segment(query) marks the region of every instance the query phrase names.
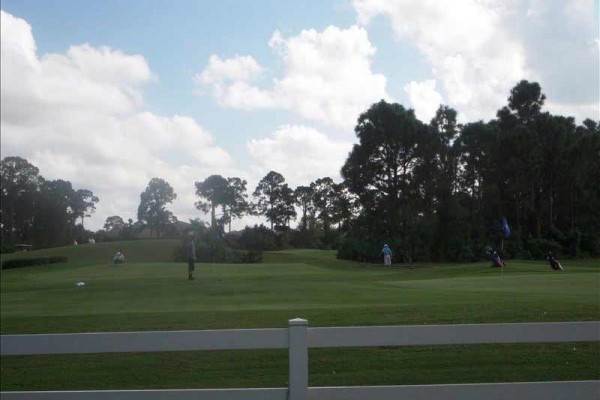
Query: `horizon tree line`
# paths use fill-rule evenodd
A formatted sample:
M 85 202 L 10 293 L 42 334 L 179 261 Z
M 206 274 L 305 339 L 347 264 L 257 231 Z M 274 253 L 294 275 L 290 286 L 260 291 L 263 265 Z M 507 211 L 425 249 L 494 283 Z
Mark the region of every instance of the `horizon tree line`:
M 290 232 L 291 222 L 299 217 L 297 231 L 319 236 L 319 246 L 339 249 L 338 256 L 352 259 L 373 260 L 383 242 L 393 245 L 400 259 L 411 262 L 415 260 L 468 260 L 477 258 L 479 250 L 489 244 L 499 247 L 510 256 L 539 257 L 542 251 L 550 249 L 572 255 L 600 253 L 600 128 L 598 122 L 587 119 L 577 126 L 573 118 L 553 115 L 543 111 L 545 97 L 538 83 L 523 80 L 512 89 L 506 106 L 502 107 L 494 120 L 459 124 L 457 112 L 448 106 L 441 105 L 429 124 L 418 120 L 412 110 L 382 101 L 374 104 L 358 118 L 355 132 L 358 140 L 341 169 L 342 182 L 336 183 L 328 176 L 292 189 L 279 172 L 271 171 L 262 178 L 252 193 L 253 202 L 249 200 L 247 181 L 237 177 L 210 176 L 194 184 L 198 198 L 194 205 L 199 210 L 210 215 L 210 227 L 230 232 L 232 220 L 248 215 L 259 215 L 267 219 L 271 231 Z M 105 230 L 132 230 L 134 226 L 149 226 L 151 235 L 159 236 L 178 219 L 165 207 L 176 198 L 173 188 L 163 179 L 153 178 L 141 194 L 136 224 L 114 215 L 106 219 Z M 2 160 L 3 192 L 2 214 L 3 240 L 18 232 L 10 202 L 16 194 L 8 184 L 5 196 L 5 164 Z M 72 202 L 68 212 L 71 218 L 88 216 L 97 200 L 90 191 L 81 190 L 79 204 Z M 506 217 L 513 229 L 513 236 L 503 241 L 498 226 L 500 217 Z M 14 168 L 37 172 L 26 176 L 36 176 L 38 170 L 24 160 Z M 19 186 L 24 193 L 34 186 L 24 182 Z M 18 182 L 18 178 L 7 175 L 6 182 Z
M 74 238 L 85 236 L 84 219 L 91 216 L 99 199 L 88 189 L 74 189 L 71 182 L 63 180 L 47 180 L 39 174 L 39 169 L 21 157 L 5 157 L 0 162 L 0 200 L 1 250 L 5 250 L 16 244 L 34 243 L 39 246 L 47 247 L 65 244 L 73 241 Z

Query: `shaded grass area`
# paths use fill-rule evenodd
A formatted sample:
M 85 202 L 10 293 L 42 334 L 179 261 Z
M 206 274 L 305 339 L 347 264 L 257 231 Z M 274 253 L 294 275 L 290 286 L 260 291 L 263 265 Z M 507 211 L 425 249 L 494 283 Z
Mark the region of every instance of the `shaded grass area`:
M 47 256 L 70 250 L 69 263 L 45 268 L 29 268 L 2 271 L 0 286 L 0 328 L 1 334 L 283 327 L 294 317 L 308 318 L 310 326 L 390 325 L 600 320 L 600 260 L 564 261 L 565 272 L 551 271 L 544 262 L 510 261 L 506 269 L 489 268 L 487 263 L 442 265 L 429 264 L 410 269 L 400 266 L 392 268 L 337 260 L 332 251 L 304 250 L 265 253 L 265 263 L 253 265 L 225 265 L 197 264 L 196 281 L 187 281 L 187 264 L 166 262 L 177 241 L 136 241 L 107 244 L 78 254 L 89 245 L 45 250 Z M 580 344 L 492 345 L 354 349 L 310 349 L 310 384 L 314 386 L 339 385 L 364 385 L 599 379 L 599 343 Z M 1 390 L 108 389 L 231 387 L 276 387 L 287 386 L 287 351 L 259 350 L 170 353 L 1 357 Z M 129 262 L 115 268 L 109 259 L 117 248 L 124 248 Z M 74 286 L 79 280 L 87 283 L 82 289 Z
M 600 379 L 600 345 L 596 343 L 563 343 L 559 344 L 436 346 L 369 348 L 309 349 L 309 386 L 319 386 L 426 384 L 570 380 Z M 26 356 L 4 357 L 1 368 L 1 385 L 3 390 L 28 390 L 32 388 L 51 390 L 180 388 L 287 387 L 288 371 L 287 350 L 249 350 L 244 351 L 218 351 L 136 354 L 112 354 L 57 356 Z

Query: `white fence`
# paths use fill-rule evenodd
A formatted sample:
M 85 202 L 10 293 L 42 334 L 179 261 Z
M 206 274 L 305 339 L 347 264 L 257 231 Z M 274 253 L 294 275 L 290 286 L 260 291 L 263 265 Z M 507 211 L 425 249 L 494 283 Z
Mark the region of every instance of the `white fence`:
M 242 400 L 356 400 L 360 399 L 379 400 L 397 399 L 426 400 L 475 399 L 512 400 L 516 399 L 545 400 L 600 399 L 600 381 L 574 381 L 472 384 L 341 387 L 308 387 L 308 348 L 397 346 L 422 345 L 504 343 L 589 342 L 600 341 L 600 321 L 583 322 L 398 326 L 308 328 L 308 321 L 301 319 L 291 319 L 288 328 L 262 329 L 102 333 L 25 335 L 0 335 L 0 356 L 21 355 L 101 353 L 252 349 L 289 349 L 289 386 L 285 388 L 235 389 L 117 390 L 89 391 L 28 391 L 0 392 L 0 399 L 63 400 L 169 399 L 180 400 Z

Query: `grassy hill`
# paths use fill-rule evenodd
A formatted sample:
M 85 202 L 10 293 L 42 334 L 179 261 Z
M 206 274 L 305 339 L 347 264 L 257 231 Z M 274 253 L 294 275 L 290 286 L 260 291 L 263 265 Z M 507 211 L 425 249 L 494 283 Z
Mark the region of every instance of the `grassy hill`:
M 266 253 L 264 264 L 248 265 L 197 264 L 197 281 L 187 281 L 187 264 L 171 262 L 171 254 L 178 241 L 150 240 L 63 247 L 13 256 L 66 255 L 71 261 L 67 264 L 2 271 L 0 286 L 1 334 L 68 332 L 285 327 L 289 318 L 304 317 L 313 326 L 600 320 L 600 260 L 564 261 L 565 272 L 552 271 L 544 262 L 511 261 L 503 271 L 488 267 L 487 263 L 422 265 L 413 270 L 403 267 L 390 268 L 335 259 L 334 251 L 296 250 Z M 597 342 L 572 344 L 449 346 L 366 349 L 314 349 L 310 351 L 310 385 L 401 384 L 586 379 L 600 379 L 600 346 Z M 4 390 L 31 389 L 81 389 L 195 387 L 285 386 L 287 378 L 287 352 L 260 350 L 255 351 L 2 357 L 0 387 Z M 119 247 L 123 249 L 129 261 L 114 267 L 109 260 Z M 83 288 L 74 287 L 77 280 L 87 282 Z
M 105 242 L 93 244 L 86 244 L 66 246 L 32 251 L 24 253 L 20 252 L 7 254 L 2 254 L 0 257 L 2 261 L 18 258 L 27 258 L 57 256 L 67 256 L 70 264 L 82 264 L 111 263 L 113 255 L 120 249 L 124 251 L 127 261 L 134 262 L 169 262 L 173 261 L 173 250 L 179 245 L 180 241 L 176 239 L 149 239 L 147 240 L 135 240 L 127 241 Z

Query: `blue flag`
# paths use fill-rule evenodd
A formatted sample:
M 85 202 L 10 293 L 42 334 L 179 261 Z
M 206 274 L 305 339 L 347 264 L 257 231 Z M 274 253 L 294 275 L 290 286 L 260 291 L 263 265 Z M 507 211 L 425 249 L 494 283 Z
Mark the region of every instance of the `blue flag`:
M 503 231 L 504 238 L 506 238 L 510 237 L 511 233 L 511 231 L 509 226 L 505 217 L 502 217 L 501 221 L 502 233 Z

